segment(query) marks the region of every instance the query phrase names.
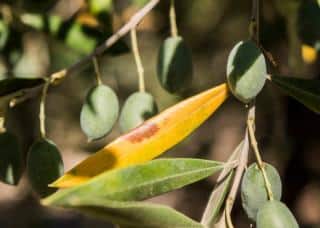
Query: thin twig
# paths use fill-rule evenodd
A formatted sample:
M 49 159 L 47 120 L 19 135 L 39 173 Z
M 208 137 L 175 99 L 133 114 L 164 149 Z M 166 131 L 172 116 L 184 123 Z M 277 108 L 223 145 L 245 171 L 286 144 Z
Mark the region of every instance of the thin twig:
M 137 69 L 138 73 L 139 87 L 139 91 L 141 92 L 145 92 L 145 88 L 144 73 L 144 69 L 142 63 L 141 56 L 139 50 L 138 43 L 137 39 L 136 28 L 133 28 L 131 31 L 131 41 L 133 53 Z
M 230 165 L 226 165 L 222 171 L 221 172 L 217 180 L 217 182 L 212 192 L 208 201 L 207 206 L 204 212 L 201 220 L 201 224 L 202 224 L 206 227 L 211 227 L 215 221 L 218 214 L 219 210 L 218 208 L 222 207 L 222 203 L 221 206 L 219 202 L 221 198 L 221 195 L 225 194 L 224 193 L 225 185 L 224 181 L 229 178 L 233 178 L 233 172 L 235 168 L 236 167 L 231 167 Z M 229 160 L 225 163 L 227 164 L 234 163 L 234 161 L 236 161 L 236 165 L 238 165 L 239 156 L 242 148 L 243 142 L 244 141 L 242 141 L 233 152 L 228 159 Z M 232 177 L 229 176 L 231 175 Z
M 273 200 L 273 195 L 272 188 L 265 170 L 263 161 L 261 157 L 261 155 L 259 151 L 257 141 L 255 137 L 254 128 L 254 119 L 249 119 L 248 118 L 247 123 L 250 139 L 250 141 L 255 155 L 258 165 L 258 166 L 262 173 L 265 184 L 266 190 L 267 190 L 268 198 L 271 200 Z
M 249 27 L 251 39 L 255 40 L 259 45 L 260 43 L 260 0 L 252 0 L 252 13 L 250 25 Z
M 101 73 L 100 71 L 97 57 L 93 57 L 93 62 L 95 73 L 97 85 L 101 85 L 102 83 L 102 78 Z
M 76 72 L 78 72 L 88 63 L 95 57 L 102 54 L 105 51 L 116 43 L 120 39 L 128 33 L 139 24 L 148 13 L 159 4 L 160 0 L 151 0 L 140 10 L 122 27 L 115 33 L 99 46 L 91 53 L 70 66 L 66 68 L 53 73 L 49 76 L 51 84 L 55 85 L 60 83 L 66 76 L 71 75 Z M 45 85 L 45 84 L 39 86 L 35 86 L 34 89 L 39 89 Z M 33 90 L 33 88 L 29 88 L 26 92 Z
M 232 185 L 226 201 L 226 217 L 230 216 L 234 203 L 237 194 L 241 181 L 243 174 L 247 166 L 249 149 L 249 143 L 248 132 L 246 129 L 246 132 L 242 146 L 239 157 L 239 162 L 234 178 L 233 183 Z
M 77 62 L 66 69 L 63 70 L 56 73 L 63 72 L 65 72 L 59 76 L 64 77 L 78 71 L 81 68 L 89 62 L 90 62 L 92 58 L 101 54 L 106 50 L 116 43 L 117 41 L 128 33 L 139 24 L 142 20 L 160 1 L 161 0 L 150 0 L 150 2 L 148 3 L 139 11 L 121 28 L 114 34 L 110 37 L 102 44 L 96 48 L 93 52 Z
M 46 83 L 44 85 L 42 92 L 42 94 L 40 102 L 39 120 L 40 122 L 40 134 L 42 138 L 45 138 L 46 136 L 45 117 L 45 110 L 46 98 L 48 90 L 50 83 L 50 81 L 46 81 Z
M 170 3 L 170 9 L 169 16 L 170 20 L 171 34 L 172 37 L 177 37 L 178 35 L 178 31 L 176 19 L 175 4 L 175 0 L 171 0 Z

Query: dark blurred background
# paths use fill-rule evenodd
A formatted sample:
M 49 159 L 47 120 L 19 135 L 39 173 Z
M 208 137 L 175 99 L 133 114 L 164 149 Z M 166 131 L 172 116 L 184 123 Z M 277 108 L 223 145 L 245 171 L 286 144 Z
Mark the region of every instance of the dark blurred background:
M 93 47 L 119 28 L 147 1 L 122 0 L 106 1 L 107 12 L 91 15 L 86 0 L 58 0 L 49 6 L 40 6 L 42 2 L 29 0 L 28 8 L 20 1 L 6 1 L 1 0 L 0 4 L 9 3 L 12 18 L 20 18 L 14 21 L 9 45 L 0 53 L 0 73 L 1 77 L 41 77 L 70 65 L 91 51 Z M 170 35 L 168 15 L 169 1 L 163 1 L 141 23 L 138 30 L 139 45 L 146 74 L 147 91 L 154 95 L 161 110 L 189 96 L 214 86 L 225 81 L 226 63 L 229 52 L 237 42 L 249 38 L 248 26 L 251 18 L 251 1 L 211 0 L 176 0 L 177 19 L 179 31 L 192 50 L 195 74 L 192 86 L 183 97 L 174 96 L 167 93 L 159 86 L 156 75 L 156 65 L 158 49 L 162 41 Z M 294 213 L 302 227 L 320 227 L 320 142 L 319 137 L 320 117 L 295 101 L 287 97 L 268 82 L 257 100 L 257 136 L 264 160 L 272 164 L 279 170 L 283 183 L 283 200 Z M 95 79 L 92 66 L 90 64 L 80 72 L 69 77 L 58 86 L 50 88 L 46 112 L 48 135 L 58 146 L 62 153 L 66 170 L 120 135 L 118 125 L 106 139 L 88 144 L 80 128 L 79 118 L 81 106 L 85 96 Z M 311 61 L 303 60 L 301 50 L 303 44 L 311 45 L 303 35 L 308 33 L 308 27 L 299 28 L 299 4 L 316 4 L 316 1 L 264 0 L 261 15 L 261 42 L 266 51 L 272 54 L 277 66 L 269 65 L 269 73 L 306 78 L 320 78 L 320 59 Z M 164 155 L 172 157 L 194 157 L 225 161 L 242 138 L 245 130 L 246 107 L 234 98 L 229 98 L 227 102 L 204 124 L 188 138 Z M 109 227 L 106 223 L 88 218 L 73 212 L 41 208 L 24 177 L 17 187 L 0 184 L 0 227 Z M 130 45 L 129 37 L 125 37 L 115 49 L 101 56 L 100 63 L 104 83 L 112 87 L 119 97 L 121 103 L 132 93 L 138 90 L 137 73 L 133 56 L 127 49 Z M 215 182 L 216 176 L 151 200 L 171 206 L 193 218 L 199 220 Z M 8 128 L 18 134 L 26 154 L 32 142 L 39 136 L 38 111 L 39 99 L 35 98 L 22 103 L 9 111 Z M 235 227 L 249 227 L 250 223 L 242 210 L 240 201 L 237 201 L 233 214 Z M 57 31 L 49 26 L 55 23 L 49 20 L 62 21 L 62 28 Z M 9 12 L 2 7 L 2 18 Z

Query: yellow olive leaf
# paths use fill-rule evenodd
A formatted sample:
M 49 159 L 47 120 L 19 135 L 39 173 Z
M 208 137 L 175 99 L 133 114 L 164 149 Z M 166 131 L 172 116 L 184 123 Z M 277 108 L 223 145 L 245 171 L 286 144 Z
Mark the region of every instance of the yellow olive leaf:
M 185 100 L 164 111 L 158 115 L 148 120 L 141 125 L 126 134 L 121 136 L 90 157 L 83 161 L 68 172 L 63 176 L 50 185 L 59 188 L 76 186 L 85 182 L 91 178 L 101 173 L 112 169 L 123 168 L 128 166 L 146 162 L 160 155 L 181 141 L 194 131 L 200 125 L 225 101 L 228 96 L 227 84 L 222 84 Z

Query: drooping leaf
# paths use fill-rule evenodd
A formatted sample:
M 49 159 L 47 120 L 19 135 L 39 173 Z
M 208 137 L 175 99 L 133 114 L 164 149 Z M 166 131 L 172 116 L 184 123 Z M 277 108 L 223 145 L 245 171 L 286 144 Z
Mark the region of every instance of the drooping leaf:
M 201 221 L 202 224 L 209 227 L 213 225 L 218 219 L 226 197 L 230 189 L 230 186 L 233 179 L 234 173 L 234 167 L 229 165 L 225 165 L 225 167 L 218 177 L 217 183 L 213 191 L 212 192 L 204 213 L 203 214 Z M 229 158 L 226 164 L 230 163 L 237 160 L 243 144 L 243 140 L 233 152 Z
M 204 226 L 169 207 L 165 206 L 140 202 L 127 202 L 113 201 L 96 197 L 84 198 L 76 196 L 71 196 L 63 202 L 49 204 L 53 206 L 60 206 L 75 209 L 92 216 L 112 222 L 121 226 L 133 228 L 148 227 L 156 228 L 171 227 L 184 227 L 199 228 Z
M 291 77 L 271 76 L 271 81 L 277 85 L 281 89 L 290 96 L 294 98 L 304 105 L 308 108 L 317 113 L 320 113 L 320 80 L 310 80 Z
M 226 84 L 222 84 L 181 102 L 147 121 L 143 124 L 112 142 L 102 149 L 79 164 L 74 168 L 52 184 L 52 186 L 59 187 L 71 187 L 86 182 L 91 178 L 107 170 L 125 167 L 132 165 L 146 162 L 162 154 L 167 150 L 180 142 L 198 127 L 225 101 L 228 96 L 228 92 Z
M 108 171 L 92 179 L 84 184 L 58 192 L 49 197 L 44 201 L 50 204 L 58 204 L 73 196 L 81 198 L 84 197 L 92 196 L 114 200 L 125 201 L 132 201 L 145 199 L 165 193 L 195 182 L 207 177 L 222 169 L 223 168 L 223 164 L 219 162 L 196 159 L 158 159 L 142 164 L 128 167 L 123 169 L 119 169 Z

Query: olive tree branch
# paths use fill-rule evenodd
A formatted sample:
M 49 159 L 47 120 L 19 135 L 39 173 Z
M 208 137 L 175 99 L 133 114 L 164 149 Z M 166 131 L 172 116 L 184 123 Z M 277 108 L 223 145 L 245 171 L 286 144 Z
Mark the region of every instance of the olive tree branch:
M 79 71 L 79 68 L 81 68 L 89 62 L 95 57 L 101 54 L 106 50 L 116 43 L 117 41 L 128 33 L 139 24 L 142 20 L 160 1 L 161 0 L 151 0 L 139 11 L 122 27 L 115 33 L 99 46 L 90 54 L 85 57 L 74 64 L 67 68 L 54 73 L 49 77 L 51 78 L 53 83 L 57 82 L 57 80 L 59 81 L 66 76 Z
M 229 228 L 233 228 L 234 227 L 231 220 L 231 213 L 236 197 L 241 181 L 244 172 L 247 166 L 248 161 L 249 147 L 249 143 L 248 130 L 246 130 L 246 133 L 243 142 L 242 147 L 240 151 L 238 163 L 232 185 L 229 193 L 225 203 L 226 203 L 225 208 L 225 219 Z M 248 116 L 248 119 L 252 114 L 251 110 L 250 109 Z
M 80 71 L 83 67 L 93 60 L 96 57 L 100 55 L 105 51 L 116 43 L 120 39 L 126 35 L 142 21 L 146 15 L 156 7 L 160 2 L 160 0 L 150 0 L 149 2 L 134 15 L 133 15 L 129 21 L 125 24 L 115 33 L 107 39 L 100 45 L 91 53 L 70 66 L 53 73 L 48 76 L 50 83 L 54 85 L 58 84 L 66 77 Z M 19 99 L 13 103 L 16 104 L 25 101 L 24 97 L 29 98 L 38 93 L 39 89 L 40 89 L 44 86 L 45 82 L 43 84 L 30 88 L 24 90 L 23 97 L 19 97 Z
M 141 92 L 145 92 L 145 83 L 144 74 L 144 70 L 143 66 L 139 49 L 138 44 L 136 29 L 137 28 L 133 28 L 131 31 L 130 36 L 131 34 L 131 43 L 134 57 L 137 69 L 138 75 L 139 87 L 139 91 Z

